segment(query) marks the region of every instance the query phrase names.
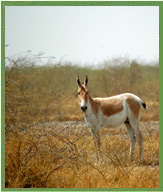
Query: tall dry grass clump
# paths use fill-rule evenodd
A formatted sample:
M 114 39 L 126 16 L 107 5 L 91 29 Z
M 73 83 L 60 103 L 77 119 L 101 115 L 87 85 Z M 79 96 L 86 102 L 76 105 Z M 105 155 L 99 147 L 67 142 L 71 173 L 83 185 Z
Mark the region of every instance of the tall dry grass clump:
M 13 188 L 28 188 L 30 187 L 39 188 L 130 188 L 159 187 L 159 140 L 158 123 L 153 121 L 159 121 L 159 70 L 158 65 L 142 65 L 136 62 L 123 61 L 123 65 L 113 66 L 106 62 L 98 69 L 91 67 L 80 67 L 76 65 L 68 64 L 62 65 L 62 63 L 47 65 L 43 67 L 35 65 L 35 61 L 43 57 L 42 53 L 34 55 L 29 52 L 24 54 L 20 54 L 16 59 L 10 58 L 6 58 L 5 76 L 5 175 L 6 187 Z M 128 160 L 129 146 L 129 141 L 124 127 L 108 130 L 104 128 L 102 132 L 102 158 L 97 162 L 95 147 L 89 130 L 81 120 L 83 120 L 82 114 L 79 108 L 77 98 L 77 93 L 76 76 L 85 77 L 86 73 L 90 79 L 89 84 L 90 94 L 94 97 L 99 96 L 104 97 L 118 94 L 126 92 L 131 92 L 142 98 L 147 103 L 147 110 L 142 113 L 142 119 L 141 127 L 144 133 L 144 145 L 146 160 L 143 164 L 138 162 L 138 150 L 136 147 L 136 153 L 133 163 Z

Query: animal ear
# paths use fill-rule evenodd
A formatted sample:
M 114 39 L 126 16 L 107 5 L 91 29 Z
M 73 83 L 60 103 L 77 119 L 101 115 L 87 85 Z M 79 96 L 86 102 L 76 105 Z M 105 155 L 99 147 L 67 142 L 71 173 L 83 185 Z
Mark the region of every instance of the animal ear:
M 77 83 L 79 87 L 81 87 L 81 83 L 78 75 L 77 78 Z
M 86 87 L 88 83 L 88 78 L 86 74 L 85 85 Z

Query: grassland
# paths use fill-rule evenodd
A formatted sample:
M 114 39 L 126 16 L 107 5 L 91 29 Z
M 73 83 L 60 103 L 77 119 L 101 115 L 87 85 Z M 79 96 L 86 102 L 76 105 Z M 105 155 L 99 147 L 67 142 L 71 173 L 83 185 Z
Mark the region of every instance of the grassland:
M 11 66 L 5 68 L 5 177 L 6 187 L 13 188 L 27 188 L 31 187 L 38 188 L 129 188 L 152 188 L 159 187 L 159 132 L 158 128 L 159 114 L 159 69 L 158 65 L 142 65 L 136 62 L 123 61 L 120 65 L 114 65 L 110 66 L 107 62 L 103 63 L 98 69 L 91 67 L 80 67 L 76 65 L 68 64 L 47 65 L 46 67 L 40 67 L 33 65 L 21 65 L 17 62 L 10 61 Z M 107 130 L 105 127 L 102 132 L 102 158 L 97 162 L 95 147 L 89 130 L 84 123 L 82 114 L 78 105 L 76 77 L 78 74 L 83 80 L 86 73 L 89 77 L 89 81 L 88 85 L 90 93 L 93 97 L 99 96 L 104 97 L 126 92 L 131 92 L 137 95 L 145 101 L 147 105 L 147 109 L 142 111 L 141 122 L 140 126 L 144 134 L 144 147 L 146 160 L 142 163 L 138 161 L 138 151 L 137 147 L 134 162 L 130 162 L 128 157 L 129 151 L 129 141 L 124 127 L 122 126 L 117 129 L 113 129 Z

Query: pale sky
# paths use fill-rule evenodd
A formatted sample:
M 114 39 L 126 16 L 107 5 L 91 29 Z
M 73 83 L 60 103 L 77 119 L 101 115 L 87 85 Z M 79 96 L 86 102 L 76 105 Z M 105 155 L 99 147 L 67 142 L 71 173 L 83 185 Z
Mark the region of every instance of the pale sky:
M 159 6 L 6 6 L 5 11 L 5 44 L 10 44 L 6 49 L 6 56 L 11 56 L 17 53 L 28 50 L 32 50 L 33 53 L 37 53 L 41 51 L 45 52 L 45 56 L 53 56 L 56 58 L 56 62 L 64 57 L 63 61 L 70 61 L 75 63 L 88 64 L 93 64 L 95 65 L 103 61 L 118 57 L 128 57 L 131 59 L 138 59 L 146 62 L 159 61 Z

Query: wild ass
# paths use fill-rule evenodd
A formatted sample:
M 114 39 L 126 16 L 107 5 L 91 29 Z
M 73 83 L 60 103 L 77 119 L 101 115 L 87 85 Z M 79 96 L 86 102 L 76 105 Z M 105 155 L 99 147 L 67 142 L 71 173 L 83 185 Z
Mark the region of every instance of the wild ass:
M 79 100 L 81 109 L 84 114 L 84 117 L 87 124 L 91 129 L 91 130 L 94 140 L 96 148 L 100 151 L 101 149 L 101 127 L 105 124 L 107 124 L 107 127 L 110 128 L 117 127 L 124 123 L 125 124 L 130 141 L 130 157 L 132 161 L 135 147 L 136 137 L 139 145 L 139 149 L 140 159 L 144 160 L 143 147 L 143 140 L 141 132 L 139 128 L 139 126 L 140 110 L 142 105 L 145 109 L 146 108 L 146 104 L 137 96 L 133 94 L 129 93 L 120 94 L 115 96 L 107 97 L 103 98 L 97 97 L 99 98 L 92 98 L 89 93 L 88 90 L 87 86 L 88 82 L 88 78 L 87 75 L 84 83 L 80 83 L 79 75 L 77 78 L 78 90 Z

